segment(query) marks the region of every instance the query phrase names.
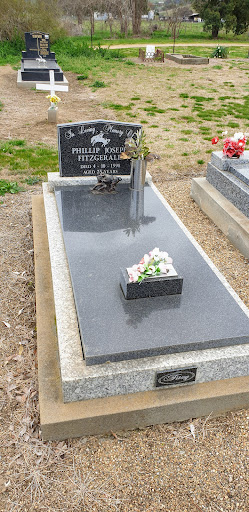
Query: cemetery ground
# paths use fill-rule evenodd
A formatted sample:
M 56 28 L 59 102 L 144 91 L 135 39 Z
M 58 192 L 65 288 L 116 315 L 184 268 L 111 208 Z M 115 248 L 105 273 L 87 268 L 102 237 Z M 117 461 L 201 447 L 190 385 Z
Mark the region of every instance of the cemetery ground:
M 0 185 L 16 192 L 16 182 L 21 189 L 17 194 L 6 193 L 0 197 L 1 265 L 1 307 L 0 328 L 1 366 L 0 407 L 1 413 L 0 510 L 18 512 L 48 511 L 55 512 L 113 512 L 179 512 L 246 512 L 249 508 L 248 477 L 248 430 L 249 410 L 232 412 L 219 417 L 196 418 L 182 423 L 149 427 L 127 432 L 113 432 L 109 435 L 88 437 L 60 442 L 43 442 L 40 435 L 36 351 L 35 292 L 31 207 L 31 195 L 41 194 L 41 180 L 45 180 L 47 171 L 57 170 L 57 133 L 55 125 L 47 123 L 48 100 L 45 93 L 16 88 L 16 71 L 9 66 L 0 67 L 1 126 Z M 249 131 L 249 60 L 211 60 L 209 66 L 184 67 L 172 62 L 143 65 L 136 58 L 123 62 L 118 62 L 107 72 L 96 70 L 98 74 L 85 80 L 77 80 L 78 75 L 63 69 L 69 82 L 69 92 L 60 94 L 59 123 L 96 119 L 110 119 L 142 123 L 151 149 L 162 157 L 148 165 L 153 180 L 180 218 L 244 302 L 249 307 L 248 261 L 229 242 L 219 229 L 204 215 L 190 198 L 191 178 L 204 175 L 212 148 L 210 139 L 227 129 L 231 135 L 236 131 Z

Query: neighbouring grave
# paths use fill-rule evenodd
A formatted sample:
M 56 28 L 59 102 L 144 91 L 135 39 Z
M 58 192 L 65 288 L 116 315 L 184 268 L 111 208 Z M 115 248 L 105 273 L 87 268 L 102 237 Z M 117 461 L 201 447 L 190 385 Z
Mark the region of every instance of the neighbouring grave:
M 64 405 L 54 387 L 58 388 L 58 376 L 48 375 L 48 364 L 43 369 L 47 376 L 42 380 L 47 390 L 42 391 L 41 422 L 45 438 L 56 438 L 108 431 L 113 428 L 113 422 L 121 428 L 130 428 L 152 423 L 172 421 L 231 408 L 235 393 L 239 404 L 248 402 L 249 394 L 238 397 L 238 390 L 228 386 L 225 393 L 221 380 L 248 377 L 249 345 L 249 313 L 245 306 L 188 232 L 153 184 L 148 175 L 144 190 L 136 191 L 129 188 L 130 169 L 121 169 L 122 180 L 118 185 L 116 194 L 93 195 L 91 185 L 96 184 L 99 168 L 93 167 L 87 176 L 79 176 L 78 163 L 75 174 L 74 148 L 82 149 L 77 155 L 121 154 L 116 151 L 121 130 L 136 130 L 137 126 L 98 120 L 59 128 L 59 142 L 68 133 L 78 143 L 68 147 L 68 157 L 62 166 L 63 172 L 68 167 L 65 177 L 51 172 L 43 189 L 53 286 L 61 381 Z M 155 246 L 169 253 L 179 276 L 183 276 L 183 289 L 181 294 L 126 300 L 120 286 L 120 268 L 130 267 Z M 38 267 L 41 257 L 40 249 L 36 248 L 40 220 L 35 212 L 35 254 Z M 216 393 L 224 398 L 216 400 L 215 394 L 198 396 L 200 389 L 213 389 L 210 381 L 216 381 Z M 105 171 L 117 173 L 120 168 L 111 168 L 113 161 L 105 160 Z M 38 290 L 45 278 L 37 275 Z M 86 128 L 98 130 L 93 132 L 89 143 L 89 133 Z M 193 399 L 193 405 L 186 407 L 190 395 Z M 39 316 L 39 305 L 43 298 L 38 294 L 37 299 Z M 54 419 L 48 418 L 46 407 L 50 410 Z M 38 325 L 38 344 L 41 329 Z M 98 142 L 100 151 L 94 151 Z M 103 161 L 92 159 L 93 164 Z M 70 420 L 75 427 L 69 429 Z M 183 405 L 179 413 L 179 401 Z
M 36 85 L 36 83 L 49 82 L 50 78 L 49 71 L 53 70 L 56 83 L 64 84 L 64 85 L 68 83 L 61 69 L 57 63 L 54 52 L 50 52 L 49 34 L 37 31 L 35 32 L 25 33 L 26 50 L 22 52 L 21 68 L 18 72 L 17 83 L 17 87 L 23 87 L 30 88 Z
M 120 155 L 124 150 L 125 139 L 133 136 L 141 128 L 141 124 L 126 123 L 102 120 L 90 121 L 58 125 L 58 136 L 59 158 L 60 176 L 66 177 L 81 176 L 95 176 L 102 172 L 109 172 L 113 174 L 125 175 L 130 174 L 130 160 L 121 160 Z
M 190 54 L 170 54 L 166 53 L 165 56 L 166 59 L 171 60 L 178 63 L 178 64 L 187 65 L 192 65 L 209 64 L 209 58 L 202 57 L 198 57 Z
M 160 49 L 156 49 L 156 51 L 154 46 L 147 45 L 146 49 L 139 48 L 139 58 L 144 62 L 164 62 L 164 51 L 163 53 Z
M 225 157 L 220 150 L 212 153 L 211 160 L 207 167 L 206 178 L 195 178 L 192 180 L 191 193 L 191 197 L 198 203 L 201 208 L 215 223 L 226 235 L 233 244 L 247 257 L 249 257 L 249 151 L 245 151 L 243 155 L 236 159 Z

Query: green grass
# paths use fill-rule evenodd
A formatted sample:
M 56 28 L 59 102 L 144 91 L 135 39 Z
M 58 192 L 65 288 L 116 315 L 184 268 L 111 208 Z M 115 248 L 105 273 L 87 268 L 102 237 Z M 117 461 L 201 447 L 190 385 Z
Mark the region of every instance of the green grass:
M 97 80 L 90 86 L 96 89 L 99 88 L 107 87 L 107 84 L 106 86 L 105 82 Z
M 27 146 L 24 140 L 11 140 L 9 141 L 0 141 L 0 167 L 4 167 L 8 169 L 10 174 L 18 175 L 16 174 L 32 176 L 46 176 L 48 172 L 58 171 L 58 156 L 56 151 L 42 144 L 38 144 L 34 146 Z
M 111 102 L 105 102 L 101 105 L 105 108 L 110 108 L 116 111 L 126 111 L 126 112 L 131 110 L 134 105 L 133 103 L 130 103 L 127 105 L 116 104 Z

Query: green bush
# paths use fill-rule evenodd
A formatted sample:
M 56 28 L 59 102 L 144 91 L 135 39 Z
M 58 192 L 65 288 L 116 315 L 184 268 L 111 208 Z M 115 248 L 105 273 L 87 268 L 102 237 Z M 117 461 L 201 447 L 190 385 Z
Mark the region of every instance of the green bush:
M 211 57 L 214 58 L 223 58 L 221 59 L 227 58 L 229 50 L 225 47 L 224 46 L 220 46 L 218 45 L 216 49 L 212 52 Z

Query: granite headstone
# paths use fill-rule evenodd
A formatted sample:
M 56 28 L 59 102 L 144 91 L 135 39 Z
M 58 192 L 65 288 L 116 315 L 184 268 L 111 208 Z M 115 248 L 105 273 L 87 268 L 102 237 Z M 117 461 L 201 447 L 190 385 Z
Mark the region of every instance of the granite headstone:
M 120 155 L 124 150 L 125 139 L 134 135 L 141 128 L 140 124 L 127 123 L 105 120 L 95 120 L 91 121 L 65 124 L 58 125 L 58 140 L 59 158 L 60 176 L 66 177 L 83 176 L 95 176 L 103 172 L 113 174 L 129 175 L 131 168 L 130 160 L 124 160 L 120 159 Z
M 35 59 L 40 57 L 51 60 L 55 60 L 55 53 L 50 51 L 50 45 L 49 34 L 38 31 L 34 32 L 26 32 L 25 35 L 26 51 L 22 51 L 22 59 Z

